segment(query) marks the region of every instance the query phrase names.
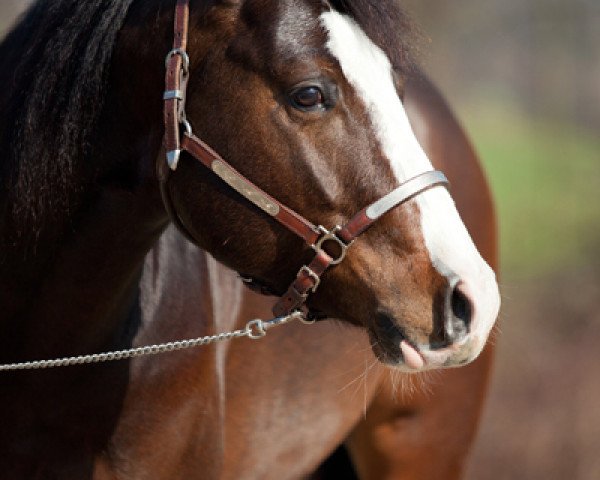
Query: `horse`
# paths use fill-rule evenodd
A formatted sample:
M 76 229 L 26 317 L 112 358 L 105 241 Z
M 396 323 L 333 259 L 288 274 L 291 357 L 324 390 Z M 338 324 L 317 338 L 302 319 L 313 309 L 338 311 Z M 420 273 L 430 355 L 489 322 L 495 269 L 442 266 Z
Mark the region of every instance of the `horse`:
M 188 13 L 186 0 L 98 0 L 86 2 L 40 0 L 1 44 L 0 142 L 4 153 L 0 174 L 2 184 L 1 363 L 105 351 L 227 330 L 264 313 L 271 301 L 246 289 L 234 271 L 265 292 L 277 294 L 279 311 L 300 311 L 319 322 L 311 326 L 289 324 L 256 343 L 245 340 L 165 355 L 59 369 L 4 373 L 0 381 L 2 404 L 1 465 L 4 478 L 292 478 L 310 474 L 344 439 L 361 479 L 401 470 L 411 479 L 420 472 L 459 474 L 480 410 L 491 355 L 487 349 L 475 364 L 496 319 L 500 301 L 493 271 L 477 251 L 440 176 L 426 176 L 434 168 L 413 134 L 401 97 L 410 105 L 408 23 L 393 1 L 195 1 Z M 412 108 L 430 154 L 454 182 L 453 192 L 485 256 L 495 266 L 494 230 L 489 195 L 475 159 L 456 123 L 425 80 Z M 413 373 L 457 365 L 461 370 L 443 370 L 441 383 L 429 386 L 443 397 L 418 394 L 396 404 L 389 371 Z M 363 399 L 346 401 L 339 391 L 358 373 L 365 373 Z M 309 247 L 297 231 L 304 225 L 341 225 L 340 229 L 315 229 L 315 242 Z M 231 175 L 218 176 L 194 159 L 208 153 Z M 289 300 L 290 282 L 305 288 L 300 305 Z M 167 80 L 182 88 L 164 90 L 164 54 L 169 53 Z M 178 27 L 189 22 L 189 42 L 183 42 Z M 168 225 L 172 221 L 192 240 L 194 246 Z M 365 229 L 343 239 L 342 235 L 358 224 Z M 324 269 L 315 273 L 315 257 Z

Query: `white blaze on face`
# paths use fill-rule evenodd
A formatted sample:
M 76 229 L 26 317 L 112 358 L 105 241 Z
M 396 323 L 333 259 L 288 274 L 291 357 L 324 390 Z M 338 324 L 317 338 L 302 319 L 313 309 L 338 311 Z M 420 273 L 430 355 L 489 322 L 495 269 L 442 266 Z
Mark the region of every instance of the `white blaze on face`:
M 385 53 L 375 45 L 352 18 L 334 11 L 327 11 L 321 15 L 321 22 L 329 36 L 327 48 L 338 61 L 347 80 L 365 104 L 381 147 L 390 164 L 399 184 L 427 171 L 433 170 L 432 165 L 414 135 L 404 108 L 394 85 L 391 63 Z M 494 273 L 480 256 L 459 216 L 453 201 L 445 188 L 437 186 L 415 197 L 421 213 L 422 232 L 432 263 L 441 274 L 448 277 L 457 276 L 467 284 L 474 297 L 475 317 L 473 321 L 473 337 L 477 337 L 477 351 L 482 347 L 496 318 L 499 307 L 499 295 Z

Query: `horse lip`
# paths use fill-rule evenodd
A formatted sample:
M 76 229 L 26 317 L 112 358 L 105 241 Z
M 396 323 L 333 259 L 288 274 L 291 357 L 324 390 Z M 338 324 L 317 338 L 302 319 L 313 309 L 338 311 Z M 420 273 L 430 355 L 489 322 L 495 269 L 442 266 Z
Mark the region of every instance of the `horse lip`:
M 441 349 L 432 349 L 426 346 L 419 347 L 419 352 L 424 359 L 427 367 L 427 369 L 448 368 L 459 366 L 469 363 L 470 359 L 465 357 L 464 361 L 458 360 L 455 358 L 460 351 L 470 339 L 468 337 L 461 342 L 453 344 Z
M 382 363 L 409 373 L 415 373 L 421 371 L 449 368 L 461 366 L 473 360 L 472 355 L 473 349 L 466 346 L 474 340 L 473 335 L 468 335 L 459 342 L 448 345 L 441 345 L 422 344 L 412 341 L 405 332 L 403 328 L 395 323 L 392 316 L 382 311 L 377 313 L 376 321 L 368 329 L 374 353 Z M 413 357 L 409 361 L 404 357 L 408 355 Z M 461 350 L 466 349 L 465 354 L 461 354 Z M 416 356 L 420 356 L 421 362 Z
M 369 328 L 369 334 L 372 340 L 373 349 L 375 354 L 382 362 L 395 367 L 405 367 L 408 371 L 415 372 L 420 370 L 426 367 L 427 361 L 421 354 L 421 350 L 415 343 L 410 340 L 401 327 L 394 322 L 392 317 L 384 312 L 379 312 L 376 318 L 375 325 Z
M 405 335 L 398 331 L 395 341 L 384 340 L 376 329 L 369 329 L 373 351 L 378 359 L 383 363 L 391 367 L 407 373 L 416 373 L 429 370 L 452 368 L 464 365 L 472 361 L 471 355 L 460 355 L 460 351 L 469 341 L 469 337 L 458 343 L 441 348 L 433 348 L 429 345 L 421 345 L 410 341 Z M 406 360 L 407 355 L 415 354 L 413 358 Z M 416 354 L 420 357 L 420 361 L 416 358 Z M 405 344 L 403 349 L 401 344 Z

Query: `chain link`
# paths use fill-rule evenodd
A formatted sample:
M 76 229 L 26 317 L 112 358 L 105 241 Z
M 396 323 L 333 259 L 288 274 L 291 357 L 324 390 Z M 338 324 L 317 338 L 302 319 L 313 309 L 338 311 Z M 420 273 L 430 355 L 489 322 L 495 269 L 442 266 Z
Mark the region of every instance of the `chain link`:
M 267 321 L 258 319 L 249 321 L 245 328 L 209 336 L 171 342 L 97 354 L 91 354 L 57 359 L 32 361 L 0 365 L 0 372 L 24 370 L 44 369 L 77 365 L 109 362 L 144 356 L 154 355 L 188 349 L 232 339 L 245 337 L 255 340 L 265 337 L 269 329 L 289 323 L 295 320 L 299 320 L 306 324 L 314 323 L 306 320 L 302 312 L 293 312 L 292 314 Z

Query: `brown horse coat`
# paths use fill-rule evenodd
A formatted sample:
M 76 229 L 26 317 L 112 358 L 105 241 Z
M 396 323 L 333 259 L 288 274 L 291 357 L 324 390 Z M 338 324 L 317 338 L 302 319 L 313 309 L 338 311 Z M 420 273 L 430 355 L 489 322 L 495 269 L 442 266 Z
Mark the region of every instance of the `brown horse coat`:
M 255 316 L 265 317 L 272 301 L 247 291 L 232 273 L 166 227 L 168 219 L 158 191 L 155 168 L 162 140 L 160 93 L 163 87 L 163 56 L 171 42 L 172 1 L 40 1 L 0 46 L 0 146 L 4 156 L 0 168 L 0 361 L 4 363 L 102 351 L 196 336 L 237 327 Z M 426 393 L 407 394 L 375 360 L 363 330 L 330 321 L 309 327 L 294 324 L 273 332 L 261 343 L 243 340 L 186 352 L 101 365 L 5 374 L 0 379 L 0 478 L 120 479 L 227 478 L 292 478 L 311 474 L 336 446 L 345 440 L 361 477 L 453 478 L 459 473 L 475 429 L 487 376 L 489 352 L 468 367 L 434 375 Z M 290 187 L 299 173 L 311 179 L 311 169 L 290 169 L 288 160 L 311 160 L 310 150 L 274 148 L 267 139 L 296 138 L 300 123 L 314 134 L 324 130 L 279 99 L 247 93 L 273 91 L 256 71 L 271 73 L 264 65 L 251 64 L 250 40 L 271 41 L 251 34 L 225 52 L 203 40 L 220 40 L 232 23 L 204 25 L 202 14 L 214 2 L 197 2 L 193 25 L 197 28 L 194 71 L 228 72 L 234 65 L 237 76 L 214 76 L 232 85 L 250 78 L 253 88 L 235 89 L 220 97 L 222 85 L 196 74 L 190 88 L 190 116 L 198 130 L 257 181 L 272 185 L 279 197 L 307 215 L 336 223 L 341 212 L 352 213 L 397 186 L 377 142 L 370 142 L 368 113 L 332 61 L 328 67 L 347 96 L 346 110 L 334 113 L 344 122 L 331 123 L 328 137 L 320 139 L 322 149 L 356 159 L 351 168 L 360 169 L 361 186 L 354 194 L 327 198 L 329 182 L 305 182 L 314 189 L 303 197 Z M 183 161 L 174 185 L 176 207 L 201 236 L 199 243 L 232 267 L 249 267 L 253 275 L 283 286 L 297 272 L 301 246 L 192 164 Z M 378 296 L 360 297 L 355 292 L 369 292 L 368 280 L 350 274 L 372 239 L 401 255 L 373 256 L 399 284 L 410 266 L 405 246 L 418 260 L 411 291 L 420 297 L 410 322 L 401 325 L 416 296 L 396 304 L 398 286 L 372 282 L 397 307 L 395 336 L 406 326 L 420 339 L 435 334 L 432 291 L 448 287 L 428 262 L 420 234 L 412 229 L 420 212 L 413 204 L 395 212 L 367 233 L 346 264 L 332 272 L 314 299 L 316 305 L 369 328 Z M 474 155 L 452 116 L 426 81 L 408 87 L 406 102 L 421 141 L 437 168 L 443 169 L 454 184 L 452 193 L 481 252 L 495 266 L 495 229 L 489 194 Z M 254 110 L 249 108 L 224 130 L 220 118 L 242 103 L 262 109 L 274 102 L 282 105 L 272 117 L 278 126 L 248 135 Z M 208 51 L 213 58 L 240 54 L 247 63 L 202 63 Z M 279 162 L 260 169 L 241 160 L 270 161 L 268 154 Z M 340 132 L 352 132 L 338 151 L 333 143 Z M 250 0 L 243 2 L 259 14 L 266 1 Z M 248 15 L 246 27 L 258 19 L 272 29 L 270 18 Z M 279 61 L 277 75 L 284 75 L 289 64 Z M 287 8 L 305 6 L 305 2 L 280 2 Z M 217 1 L 226 17 L 231 2 Z M 216 225 L 202 229 L 207 218 Z
M 172 356 L 135 360 L 129 396 L 112 444 L 125 466 L 108 457 L 98 464 L 108 469 L 133 468 L 136 478 L 174 478 L 174 471 L 182 478 L 215 478 L 295 479 L 310 474 L 338 444 L 345 441 L 360 478 L 446 479 L 459 478 L 474 435 L 484 396 L 491 356 L 490 348 L 471 366 L 429 374 L 422 380 L 395 374 L 376 362 L 364 332 L 329 320 L 312 326 L 294 324 L 273 331 L 262 341 L 242 340 Z M 236 275 L 184 240 L 177 232 L 170 228 L 147 257 L 142 284 L 145 328 L 136 341 L 142 343 L 206 334 L 242 327 L 249 318 L 267 318 L 273 301 L 243 288 Z M 436 165 L 448 173 L 461 214 L 484 257 L 495 266 L 497 261 L 494 215 L 490 197 L 479 164 L 463 132 L 434 87 L 422 77 L 410 82 L 405 100 L 419 139 Z M 168 446 L 162 446 L 162 438 L 172 439 Z M 329 466 L 327 473 L 339 479 Z M 144 428 L 143 435 L 134 427 Z

